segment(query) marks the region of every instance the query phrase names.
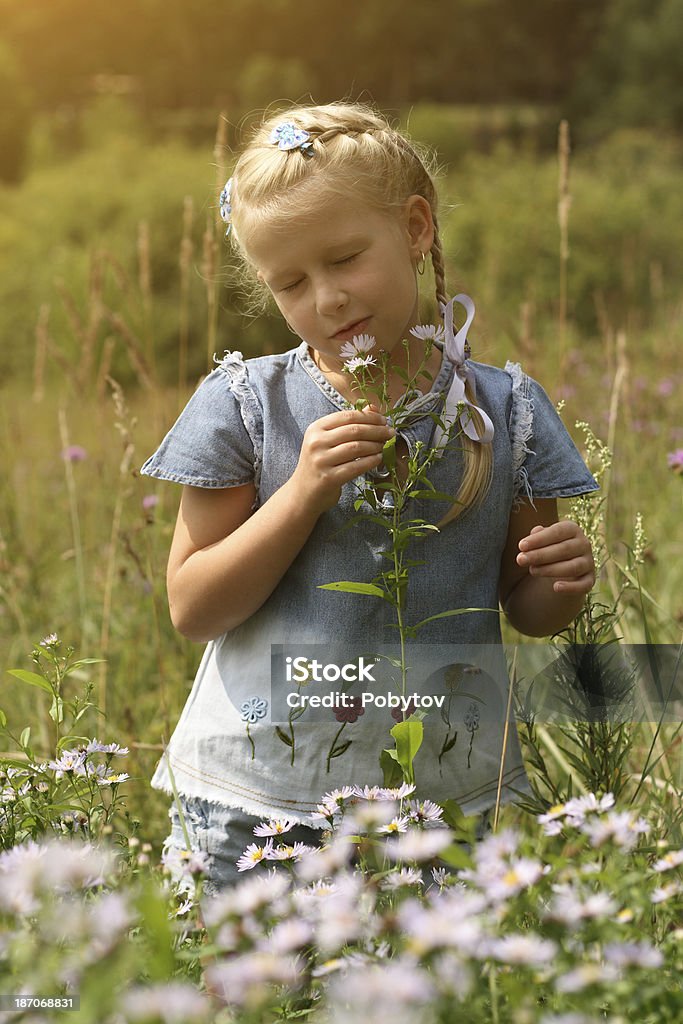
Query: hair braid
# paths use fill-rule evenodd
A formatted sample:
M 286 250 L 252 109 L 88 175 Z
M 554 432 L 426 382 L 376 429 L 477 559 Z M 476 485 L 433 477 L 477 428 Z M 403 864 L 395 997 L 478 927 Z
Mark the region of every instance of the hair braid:
M 441 304 L 445 305 L 447 301 L 447 297 L 445 281 L 445 270 L 443 254 L 443 250 L 437 216 L 433 210 L 432 215 L 434 226 L 434 238 L 431 250 L 431 257 L 434 274 L 437 305 L 438 310 Z

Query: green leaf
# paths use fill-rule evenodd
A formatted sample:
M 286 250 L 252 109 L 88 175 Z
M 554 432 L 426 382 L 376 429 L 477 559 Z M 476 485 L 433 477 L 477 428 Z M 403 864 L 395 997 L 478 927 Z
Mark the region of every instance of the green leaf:
M 396 463 L 396 439 L 398 435 L 395 435 L 384 444 L 382 455 L 384 464 L 387 469 L 391 470 L 395 469 Z
M 318 589 L 324 589 L 379 597 L 384 599 L 388 599 L 388 595 L 378 587 L 372 584 L 350 581 L 341 581 L 322 585 L 318 585 Z
M 447 824 L 452 828 L 456 839 L 472 844 L 475 840 L 476 830 L 476 826 L 478 819 L 477 815 L 466 816 L 463 812 L 459 804 L 454 800 L 450 799 L 440 803 L 444 813 L 443 817 Z
M 53 721 L 58 724 L 62 723 L 64 719 L 63 706 L 63 700 L 58 697 L 53 697 L 52 705 L 49 710 L 49 714 Z
M 399 723 L 390 730 L 390 734 L 395 738 L 397 759 L 402 768 L 407 781 L 414 782 L 413 761 L 423 741 L 424 729 L 422 722 L 412 717 Z
M 410 630 L 417 630 L 428 622 L 447 617 L 478 612 L 490 612 L 499 615 L 499 609 L 485 608 L 465 608 L 461 609 L 451 610 L 436 614 L 425 619 L 412 626 Z
M 30 726 L 27 726 L 22 732 L 19 739 L 20 746 L 24 749 L 27 748 L 30 740 L 31 728 Z
M 52 695 L 53 691 L 51 686 L 43 677 L 36 673 L 21 669 L 10 669 L 7 673 L 26 683 L 40 688 Z
M 0 727 L 4 728 L 7 724 L 7 719 L 5 714 L 0 708 Z
M 282 730 L 280 726 L 276 726 L 275 732 L 278 736 L 284 743 L 290 747 L 292 746 L 292 741 L 290 737 Z
M 472 859 L 463 847 L 457 844 L 453 844 L 439 853 L 439 859 L 445 861 L 449 866 L 459 870 L 473 867 Z
M 452 495 L 434 490 L 416 490 L 409 492 L 408 497 L 412 498 L 417 497 L 430 500 L 434 500 L 454 502 L 454 499 Z
M 400 784 L 403 780 L 403 775 L 399 764 L 398 763 L 396 750 L 384 749 L 380 755 L 380 767 L 383 772 L 383 780 L 384 786 L 392 788 Z

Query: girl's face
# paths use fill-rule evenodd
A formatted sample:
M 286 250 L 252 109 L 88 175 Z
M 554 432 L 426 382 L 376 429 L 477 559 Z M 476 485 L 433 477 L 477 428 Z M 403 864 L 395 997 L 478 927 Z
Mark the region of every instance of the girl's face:
M 311 347 L 332 360 L 338 360 L 340 347 L 355 335 L 368 334 L 375 337 L 377 348 L 391 353 L 418 321 L 418 294 L 414 266 L 421 252 L 428 253 L 432 245 L 434 228 L 429 205 L 421 196 L 411 196 L 401 213 L 385 213 L 351 198 L 330 197 L 314 216 L 271 230 L 266 223 L 253 232 L 249 240 L 248 255 L 271 292 L 282 314 L 294 330 Z

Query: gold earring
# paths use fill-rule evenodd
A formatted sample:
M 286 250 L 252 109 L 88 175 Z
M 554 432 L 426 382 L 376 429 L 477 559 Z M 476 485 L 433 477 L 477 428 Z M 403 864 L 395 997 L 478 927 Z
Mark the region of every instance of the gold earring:
M 426 262 L 426 258 L 423 252 L 420 250 L 420 258 L 417 263 L 416 266 L 417 273 L 422 276 L 425 272 Z
M 285 318 L 285 322 L 287 327 L 290 332 L 296 335 L 297 335 L 297 333 L 292 327 L 286 319 Z

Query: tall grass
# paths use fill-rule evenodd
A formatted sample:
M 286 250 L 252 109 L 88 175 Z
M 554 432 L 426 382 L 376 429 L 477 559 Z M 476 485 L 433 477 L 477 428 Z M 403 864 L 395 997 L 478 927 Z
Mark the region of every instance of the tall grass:
M 29 697 L 3 671 L 21 664 L 34 641 L 55 630 L 83 654 L 106 658 L 96 682 L 112 738 L 131 747 L 135 810 L 155 839 L 166 833 L 166 798 L 150 791 L 146 781 L 183 705 L 201 652 L 173 632 L 166 609 L 164 570 L 179 495 L 173 487 L 141 479 L 137 468 L 158 444 L 217 350 L 238 347 L 248 354 L 290 346 L 290 336 L 273 322 L 242 323 L 226 280 L 222 235 L 208 192 L 227 177 L 220 126 L 211 171 L 206 155 L 174 149 L 145 154 L 137 178 L 107 191 L 109 206 L 134 223 L 112 232 L 100 215 L 77 251 L 55 233 L 68 228 L 65 218 L 53 228 L 52 245 L 63 244 L 63 259 L 50 272 L 41 262 L 35 285 L 0 314 L 6 326 L 21 317 L 36 328 L 21 361 L 4 356 L 15 377 L 3 386 L 0 419 L 0 668 L 3 672 L 2 701 L 32 719 Z M 517 357 L 564 406 L 564 420 L 582 444 L 575 420 L 587 420 L 613 451 L 612 469 L 605 481 L 602 538 L 609 556 L 597 588 L 596 597 L 618 607 L 620 632 L 632 642 L 679 643 L 683 621 L 683 542 L 679 528 L 681 481 L 667 470 L 666 451 L 683 443 L 680 415 L 683 375 L 671 338 L 681 329 L 681 307 L 672 284 L 672 253 L 679 249 L 680 222 L 672 214 L 680 200 L 669 192 L 676 154 L 647 162 L 636 141 L 617 138 L 572 166 L 572 247 L 569 253 L 568 135 L 561 133 L 560 246 L 558 258 L 552 166 L 503 147 L 487 157 L 471 154 L 443 185 L 448 199 L 468 198 L 446 221 L 451 283 L 474 294 L 478 310 L 474 357 L 498 364 Z M 662 729 L 644 727 L 623 769 L 637 780 L 649 757 L 652 797 L 681 782 L 680 743 Z M 558 787 L 569 773 L 578 789 L 585 785 L 556 735 L 546 731 L 545 770 Z M 0 239 L 9 237 L 23 198 L 0 196 Z M 637 570 L 627 557 L 638 512 L 646 533 Z M 150 201 L 151 186 L 163 180 L 162 166 L 175 190 L 172 202 Z M 643 160 L 638 216 L 629 167 Z M 27 205 L 47 180 L 37 172 L 24 188 Z M 86 176 L 94 155 L 77 157 L 69 172 Z M 81 462 L 62 458 L 69 445 L 82 445 L 87 455 Z M 618 152 L 629 154 L 622 181 L 612 160 Z M 58 188 L 68 189 L 69 173 L 59 170 Z M 638 246 L 628 240 L 635 223 Z

